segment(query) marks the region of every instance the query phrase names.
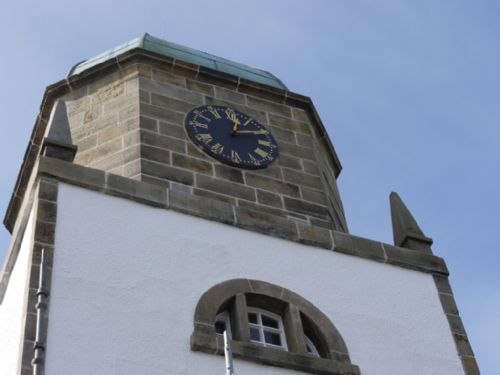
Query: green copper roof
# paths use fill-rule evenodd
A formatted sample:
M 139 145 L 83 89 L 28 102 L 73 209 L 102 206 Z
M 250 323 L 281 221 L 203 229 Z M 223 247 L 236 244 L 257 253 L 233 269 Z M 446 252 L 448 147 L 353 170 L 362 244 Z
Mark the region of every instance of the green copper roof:
M 90 59 L 79 63 L 73 67 L 69 74 L 70 76 L 78 74 L 92 67 L 122 54 L 132 49 L 139 48 L 173 58 L 226 73 L 259 83 L 286 90 L 288 89 L 277 77 L 270 73 L 259 69 L 254 68 L 203 52 L 173 43 L 157 38 L 146 33 L 142 36 L 134 39 L 115 48 Z

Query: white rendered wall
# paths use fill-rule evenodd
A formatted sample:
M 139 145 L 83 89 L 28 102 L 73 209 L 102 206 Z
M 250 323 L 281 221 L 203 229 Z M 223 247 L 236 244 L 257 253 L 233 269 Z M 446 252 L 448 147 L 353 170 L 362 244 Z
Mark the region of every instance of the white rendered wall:
M 6 292 L 3 301 L 0 305 L 0 374 L 5 375 L 17 375 L 24 335 L 24 320 L 26 309 L 28 286 L 27 287 L 32 246 L 32 214 L 28 221 L 16 262 L 12 271 Z
M 189 338 L 193 329 L 193 312 L 199 297 L 214 284 L 233 278 L 250 278 L 266 281 L 291 289 L 313 303 L 329 317 L 343 336 L 354 364 L 359 365 L 363 375 L 444 375 L 463 374 L 447 322 L 441 308 L 434 283 L 430 275 L 294 243 L 181 214 L 151 207 L 62 184 L 59 191 L 54 265 L 51 291 L 46 374 L 153 375 L 187 374 L 222 375 L 224 370 L 224 358 L 190 351 Z M 292 371 L 237 360 L 234 367 L 238 375 L 281 375 Z

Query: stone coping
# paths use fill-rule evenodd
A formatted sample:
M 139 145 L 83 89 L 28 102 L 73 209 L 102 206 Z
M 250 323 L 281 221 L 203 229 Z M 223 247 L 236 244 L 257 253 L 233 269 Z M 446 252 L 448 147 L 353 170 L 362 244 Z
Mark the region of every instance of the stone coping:
M 81 73 L 70 76 L 47 87 L 44 93 L 39 113 L 36 119 L 32 132 L 4 219 L 4 224 L 8 231 L 12 233 L 33 169 L 37 159 L 53 105 L 57 99 L 76 89 L 95 80 L 100 79 L 114 72 L 123 70 L 129 65 L 136 63 L 145 63 L 157 66 L 171 67 L 175 71 L 184 72 L 197 80 L 223 86 L 231 87 L 239 91 L 270 100 L 286 104 L 303 109 L 308 113 L 318 133 L 318 142 L 325 144 L 329 154 L 329 158 L 336 177 L 340 174 L 342 167 L 336 152 L 324 126 L 310 98 L 296 93 L 257 83 L 232 75 L 189 63 L 139 48 L 135 48 L 87 69 Z
M 447 276 L 449 272 L 443 259 L 432 254 L 402 248 L 372 240 L 314 226 L 310 226 L 293 220 L 241 207 L 237 207 L 225 202 L 197 196 L 178 190 L 127 178 L 53 158 L 41 156 L 39 162 L 37 174 L 51 177 L 62 182 L 136 201 L 150 206 L 168 209 L 277 237 L 341 253 L 360 257 L 388 264 L 436 275 Z
M 329 375 L 359 375 L 360 371 L 358 366 L 348 363 L 338 361 L 331 359 L 319 358 L 306 354 L 294 353 L 262 346 L 254 343 L 231 340 L 232 352 L 235 358 L 239 358 L 263 364 L 292 369 L 311 373 Z M 224 345 L 222 337 L 195 332 L 191 337 L 191 350 L 213 354 L 224 355 Z

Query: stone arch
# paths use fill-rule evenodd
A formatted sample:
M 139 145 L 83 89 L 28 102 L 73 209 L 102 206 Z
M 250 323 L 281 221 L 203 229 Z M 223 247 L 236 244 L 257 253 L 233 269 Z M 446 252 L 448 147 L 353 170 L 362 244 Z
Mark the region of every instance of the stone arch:
M 281 366 L 315 373 L 319 371 L 315 366 L 325 366 L 325 360 L 331 368 L 342 367 L 344 372 L 347 365 L 350 371 L 345 373 L 359 374 L 359 368 L 351 364 L 346 344 L 337 329 L 327 316 L 306 299 L 290 290 L 264 281 L 245 279 L 231 279 L 212 286 L 200 298 L 195 308 L 194 321 L 194 331 L 191 342 L 193 350 L 210 351 L 219 347 L 214 327 L 217 314 L 235 305 L 231 313 L 232 319 L 241 320 L 235 324 L 248 325 L 246 310 L 248 301 L 251 305 L 266 308 L 270 311 L 286 314 L 293 313 L 296 318 L 285 318 L 294 321 L 306 321 L 323 348 L 323 358 L 313 358 L 302 352 L 277 353 L 280 358 L 279 363 L 273 363 L 269 356 L 279 351 L 275 349 L 259 348 L 250 342 L 244 332 L 234 338 L 233 348 L 237 351 L 242 347 L 243 351 L 239 356 L 244 357 L 250 352 L 249 359 L 268 364 L 275 364 Z M 297 359 L 293 356 L 302 356 L 301 365 L 297 367 Z M 293 327 L 289 329 L 298 337 L 297 327 Z M 299 324 L 301 331 L 300 335 L 303 335 L 303 327 L 301 322 Z M 291 365 L 287 366 L 284 359 L 290 360 Z M 248 344 L 254 347 L 249 350 L 245 349 Z M 341 372 L 332 371 L 327 373 L 336 374 Z M 258 358 L 260 354 L 265 354 L 262 358 Z M 208 345 L 211 341 L 215 345 Z

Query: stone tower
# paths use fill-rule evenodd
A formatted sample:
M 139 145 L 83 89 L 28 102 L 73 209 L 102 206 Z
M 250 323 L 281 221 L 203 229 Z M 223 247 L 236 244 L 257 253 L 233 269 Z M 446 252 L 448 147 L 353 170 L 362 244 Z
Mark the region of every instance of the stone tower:
M 395 246 L 351 235 L 348 230 L 336 181 L 342 166 L 310 98 L 292 92 L 273 74 L 201 52 L 145 35 L 73 67 L 67 77 L 47 88 L 4 222 L 13 236 L 0 283 L 0 372 L 7 375 L 114 374 L 223 374 L 224 368 L 222 331 L 229 333 L 237 375 L 302 373 L 323 374 L 479 374 L 478 370 L 448 282 L 446 264 L 431 251 L 432 240 L 425 236 L 397 194 L 390 194 Z

